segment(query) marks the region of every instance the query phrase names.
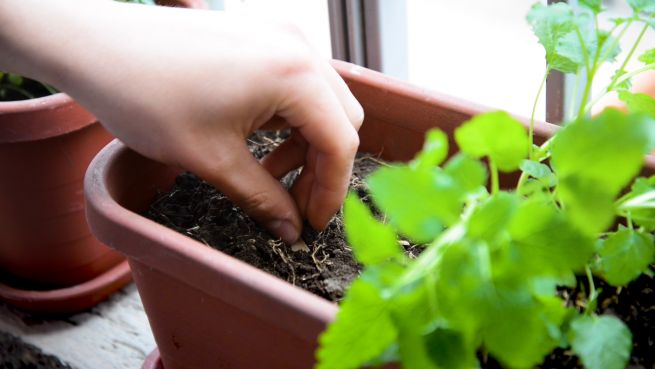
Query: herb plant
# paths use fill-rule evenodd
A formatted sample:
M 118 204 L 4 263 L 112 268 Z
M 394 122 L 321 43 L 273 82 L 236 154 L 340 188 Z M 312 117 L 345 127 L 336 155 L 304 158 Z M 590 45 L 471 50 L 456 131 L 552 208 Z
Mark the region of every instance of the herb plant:
M 489 354 L 508 368 L 530 368 L 542 362 L 545 356 L 558 347 L 573 350 L 588 369 L 624 369 L 632 350 L 632 332 L 615 316 L 595 314 L 598 292 L 594 285 L 593 275 L 614 286 L 624 286 L 648 271 L 655 258 L 655 178 L 638 177 L 646 154 L 655 148 L 655 99 L 628 91 L 632 76 L 655 67 L 655 48 L 638 57 L 645 66 L 630 72 L 626 68 L 645 32 L 655 25 L 655 0 L 627 0 L 634 12 L 630 17 L 614 19 L 612 30 L 601 30 L 597 24 L 602 0 L 580 0 L 577 8 L 564 3 L 532 6 L 527 18 L 544 49 L 548 65 L 543 80 L 553 69 L 572 74 L 585 86 L 576 116 L 541 146 L 533 145 L 534 111 L 528 128 L 504 111 L 481 114 L 460 126 L 453 135 L 460 152 L 447 160 L 449 137 L 437 128 L 428 132 L 423 150 L 408 164 L 383 167 L 369 177 L 368 184 L 374 207 L 385 216 L 380 219 L 352 193 L 343 206 L 348 240 L 358 261 L 365 267 L 360 277 L 352 283 L 335 320 L 321 336 L 317 356 L 319 369 L 347 369 L 398 362 L 406 369 L 452 369 L 477 367 L 477 352 Z M 630 112 L 608 109 L 596 117 L 589 117 L 592 83 L 601 63 L 615 61 L 625 31 L 636 24 L 642 31 L 604 91 L 617 91 Z M 585 309 L 567 308 L 557 288 L 577 285 L 576 275 L 586 276 L 588 287 Z M 421 255 L 410 261 L 398 243 L 399 235 L 426 246 Z M 521 173 L 515 189 L 500 189 L 500 173 Z

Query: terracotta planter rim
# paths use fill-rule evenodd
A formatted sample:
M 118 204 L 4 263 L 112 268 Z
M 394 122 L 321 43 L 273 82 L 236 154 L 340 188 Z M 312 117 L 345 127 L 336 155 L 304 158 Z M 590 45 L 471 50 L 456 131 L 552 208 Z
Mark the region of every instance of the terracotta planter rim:
M 16 101 L 0 102 L 0 143 L 9 143 L 39 140 L 61 135 L 84 128 L 96 122 L 96 118 L 67 94 L 62 92 L 34 99 Z
M 243 286 L 271 299 L 286 301 L 289 308 L 298 314 L 327 323 L 331 320 L 338 309 L 336 305 L 296 286 L 290 287 L 289 283 L 244 262 L 221 252 L 155 222 L 122 206 L 113 197 L 107 182 L 113 168 L 131 150 L 118 140 L 114 140 L 98 153 L 90 165 L 85 177 L 85 194 L 87 201 L 87 219 L 93 234 L 103 243 L 125 254 L 131 259 L 151 265 L 164 265 L 174 262 L 179 268 L 173 272 L 167 268 L 157 269 L 164 273 L 173 274 L 178 280 L 202 290 L 213 296 L 263 319 L 276 320 L 276 313 L 267 306 L 259 304 L 246 304 L 242 301 L 226 300 L 217 289 L 216 282 L 206 276 L 225 274 L 231 283 Z M 114 242 L 115 234 L 120 233 L 138 235 L 138 237 L 157 241 L 161 248 L 151 252 L 139 253 L 119 242 Z M 302 328 L 298 327 L 298 336 L 310 340 L 315 340 L 313 336 L 306 336 Z

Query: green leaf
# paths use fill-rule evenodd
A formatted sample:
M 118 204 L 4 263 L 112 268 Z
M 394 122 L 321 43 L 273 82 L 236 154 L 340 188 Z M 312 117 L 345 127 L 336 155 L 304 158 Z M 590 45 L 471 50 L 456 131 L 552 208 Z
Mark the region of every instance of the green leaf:
M 24 80 L 24 78 L 18 75 L 9 73 L 7 76 L 8 81 L 15 86 L 20 86 L 23 84 Z
M 487 181 L 487 171 L 485 166 L 478 160 L 472 158 L 464 154 L 460 153 L 450 159 L 446 164 L 444 168 L 444 172 L 452 177 L 455 182 L 466 192 L 476 192 L 480 190 L 485 190 L 485 186 Z
M 627 115 L 614 109 L 607 109 L 600 115 L 592 119 L 580 120 L 566 126 L 557 133 L 552 144 L 551 166 L 558 177 L 557 195 L 574 221 L 581 227 L 592 234 L 606 229 L 611 223 L 614 213 L 613 202 L 615 197 L 639 171 L 644 161 L 644 156 L 652 149 L 655 142 L 655 122 L 646 116 L 634 114 Z
M 358 261 L 365 265 L 373 265 L 396 258 L 401 258 L 403 254 L 397 241 L 396 234 L 390 226 L 378 222 L 373 216 L 368 208 L 353 194 L 349 194 L 345 201 L 344 208 L 344 220 L 347 239 Z
M 635 113 L 644 113 L 650 116 L 655 119 L 655 99 L 647 94 L 641 93 L 634 93 L 627 91 L 619 91 L 618 95 L 621 100 L 625 103 L 629 111 Z
M 636 179 L 632 186 L 631 191 L 624 196 L 619 206 L 619 208 L 629 214 L 633 222 L 639 226 L 643 227 L 650 232 L 655 231 L 655 204 L 653 199 L 655 192 L 655 176 L 648 178 L 641 177 Z
M 529 145 L 526 129 L 519 121 L 512 117 L 508 113 L 499 111 L 481 114 L 460 126 L 455 132 L 455 139 L 460 147 L 461 151 L 475 158 L 486 156 L 493 160 L 501 171 L 509 172 L 518 169 L 521 161 L 527 157 Z
M 625 81 L 618 83 L 617 84 L 613 86 L 612 90 L 624 90 L 622 89 L 629 90 L 632 86 L 631 79 L 626 79 Z M 617 82 L 623 75 L 627 74 L 627 71 L 624 69 L 617 69 L 611 79 L 611 80 L 615 80 L 616 78 Z
M 519 200 L 514 194 L 506 192 L 498 192 L 487 199 L 475 208 L 468 222 L 468 233 L 470 236 L 480 238 L 490 243 L 494 243 L 498 237 L 502 235 L 507 230 L 507 226 L 512 218 L 518 206 Z
M 563 3 L 557 3 L 547 6 L 537 3 L 530 10 L 528 14 L 527 19 L 539 41 L 543 45 L 546 52 L 546 59 L 550 67 L 566 73 L 572 73 L 578 70 L 579 65 L 567 57 L 560 54 L 558 47 L 565 36 L 575 30 L 576 26 L 574 13 L 570 5 Z
M 443 172 L 435 170 L 420 170 L 406 166 L 383 167 L 370 175 L 367 181 L 376 206 L 389 217 L 391 224 L 397 228 L 400 232 L 418 243 L 425 243 L 432 240 L 442 231 L 443 227 L 455 223 L 458 219 L 463 206 L 464 193 L 453 178 Z
M 460 332 L 450 329 L 441 327 L 437 327 L 425 336 L 424 343 L 426 347 L 427 355 L 438 368 L 459 369 L 469 369 L 476 367 L 475 348 L 470 345 Z
M 601 242 L 599 253 L 600 257 L 599 265 L 603 276 L 607 282 L 614 286 L 624 286 L 641 275 L 644 271 L 648 270 L 650 264 L 655 261 L 655 243 L 653 237 L 650 233 L 639 232 L 625 228 L 614 233 Z
M 589 369 L 624 369 L 628 362 L 632 346 L 632 336 L 628 327 L 621 321 L 617 318 L 612 316 L 580 316 L 572 321 L 569 335 L 569 339 L 573 350 L 580 358 L 585 367 Z
M 423 335 L 422 335 L 415 329 L 401 329 L 398 340 L 399 342 L 399 350 L 403 369 L 442 369 L 437 367 L 428 354 Z
M 655 48 L 651 48 L 643 53 L 643 54 L 639 56 L 639 61 L 643 62 L 645 64 L 650 64 L 655 63 Z
M 615 194 L 602 186 L 599 186 L 597 181 L 579 176 L 571 176 L 559 180 L 557 188 L 556 195 L 565 206 L 565 211 L 575 225 L 588 234 L 593 235 L 606 229 L 611 225 L 615 216 L 616 209 L 614 204 Z
M 655 11 L 655 0 L 628 0 L 627 2 L 634 11 L 636 13 L 646 12 L 647 13 L 654 13 Z
M 563 273 L 582 269 L 590 259 L 594 252 L 594 240 L 583 233 L 569 221 L 563 213 L 551 202 L 546 199 L 533 198 L 522 203 L 512 221 L 509 227 L 512 240 L 513 252 L 517 253 L 518 259 L 514 260 L 515 263 L 521 263 L 522 267 L 534 273 L 553 272 L 554 276 L 559 276 Z
M 537 301 L 528 293 L 525 287 L 510 289 L 497 284 L 495 290 L 490 294 L 487 304 L 479 307 L 488 313 L 488 320 L 482 332 L 483 344 L 492 355 L 507 366 L 514 368 L 524 368 L 533 367 L 544 360 L 545 355 L 557 347 L 558 341 L 549 335 L 551 325 L 558 326 L 563 318 L 565 309 L 562 305 L 544 304 Z M 554 308 L 557 312 L 552 311 Z
M 320 346 L 317 352 L 317 369 L 352 369 L 359 368 L 380 355 L 396 340 L 397 332 L 389 315 L 388 302 L 384 301 L 375 287 L 359 278 L 353 282 L 348 291 L 346 299 L 342 302 L 335 320 L 319 338 Z
M 577 69 L 589 66 L 592 67 L 595 59 L 599 64 L 608 61 L 613 62 L 620 51 L 619 43 L 608 32 L 602 31 L 596 32 L 595 23 L 595 16 L 589 12 L 583 12 L 576 15 L 575 22 L 577 30 L 562 37 L 557 46 L 557 52 L 562 56 L 573 62 L 577 65 Z
M 593 11 L 596 15 L 602 11 L 602 0 L 579 0 L 579 4 L 583 6 L 587 7 Z
M 534 178 L 540 179 L 551 176 L 553 174 L 552 171 L 548 165 L 534 161 L 528 160 L 522 160 L 520 167 L 521 170 Z
M 438 129 L 432 129 L 426 133 L 426 139 L 422 149 L 412 163 L 415 166 L 419 169 L 428 169 L 437 166 L 443 162 L 447 156 L 448 152 L 448 137 L 444 132 Z
M 554 174 L 548 165 L 536 161 L 528 160 L 523 160 L 521 163 L 520 168 L 523 172 L 536 179 L 540 180 L 545 186 L 550 187 L 554 186 L 556 183 L 556 178 Z

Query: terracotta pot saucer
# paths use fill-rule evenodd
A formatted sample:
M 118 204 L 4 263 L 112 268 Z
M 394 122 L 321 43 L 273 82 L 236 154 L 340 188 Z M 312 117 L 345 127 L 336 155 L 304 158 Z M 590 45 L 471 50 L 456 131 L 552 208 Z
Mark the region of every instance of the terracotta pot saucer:
M 35 313 L 60 314 L 69 314 L 79 312 L 90 308 L 107 299 L 109 295 L 128 284 L 132 279 L 130 268 L 127 261 L 123 261 L 95 278 L 73 286 L 57 289 L 44 291 L 19 289 L 0 282 L 0 299 L 16 307 Z
M 154 350 L 147 356 L 141 369 L 164 369 L 163 364 L 161 360 L 160 354 L 158 349 L 157 348 Z

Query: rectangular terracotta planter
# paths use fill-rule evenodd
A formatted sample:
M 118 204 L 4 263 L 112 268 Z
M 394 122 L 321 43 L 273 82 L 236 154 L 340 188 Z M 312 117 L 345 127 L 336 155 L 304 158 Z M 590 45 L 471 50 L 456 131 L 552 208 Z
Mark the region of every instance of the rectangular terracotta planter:
M 88 203 L 88 218 L 94 233 L 103 242 L 127 255 L 166 369 L 263 368 L 307 369 L 313 366 L 317 337 L 337 312 L 336 305 L 311 294 L 139 215 L 154 198 L 157 190 L 169 188 L 180 170 L 150 161 L 114 141 L 97 156 L 87 173 L 85 185 Z M 418 88 L 370 70 L 342 62 L 335 62 L 335 66 L 365 110 L 366 118 L 360 133 L 362 152 L 381 153 L 384 160 L 407 161 L 421 148 L 425 131 L 432 127 L 439 127 L 451 135 L 456 127 L 471 116 L 487 109 L 464 101 Z M 555 131 L 556 126 L 539 122 L 536 127 L 536 139 L 541 142 Z

